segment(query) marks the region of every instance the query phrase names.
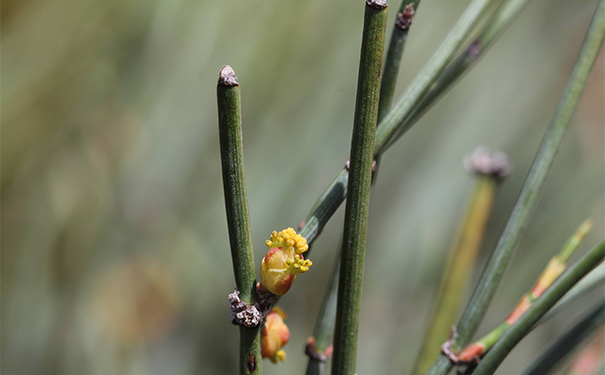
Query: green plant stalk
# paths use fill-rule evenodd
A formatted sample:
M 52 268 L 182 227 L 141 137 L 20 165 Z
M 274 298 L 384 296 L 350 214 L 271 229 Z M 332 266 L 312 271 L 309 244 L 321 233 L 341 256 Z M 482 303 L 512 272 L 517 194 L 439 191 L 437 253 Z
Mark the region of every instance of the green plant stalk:
M 486 355 L 473 373 L 473 375 L 484 375 L 493 374 L 504 359 L 526 334 L 532 330 L 535 325 L 548 310 L 577 282 L 593 268 L 605 258 L 605 239 L 603 239 L 591 249 L 575 264 L 554 283 L 530 308 L 513 326 L 509 328 Z
M 388 143 L 397 130 L 409 123 L 407 119 L 415 110 L 414 106 L 422 99 L 423 105 L 430 106 L 429 99 L 423 99 L 425 93 L 430 89 L 437 94 L 448 88 L 434 84 L 438 77 L 461 44 L 471 32 L 473 27 L 488 6 L 494 0 L 474 0 L 467 8 L 420 73 L 416 77 L 395 107 L 388 112 L 388 116 L 381 121 L 377 128 L 377 138 L 379 133 L 383 140 L 379 143 L 376 139 L 374 152 L 375 156 L 380 154 L 390 146 Z M 348 170 L 343 168 L 318 199 L 303 222 L 304 224 L 301 233 L 310 245 L 316 239 L 327 222 L 345 199 L 347 192 Z M 497 29 L 500 33 L 509 25 L 502 23 Z M 435 94 L 434 98 L 440 96 Z
M 389 147 L 395 142 L 404 134 L 454 85 L 463 74 L 471 70 L 474 66 L 489 49 L 499 38 L 531 0 L 506 0 L 498 9 L 494 14 L 491 19 L 483 28 L 478 36 L 465 48 L 463 52 L 454 59 L 439 76 L 422 99 L 420 103 L 411 115 L 397 130 L 385 148 Z
M 242 301 L 252 304 L 256 302 L 256 283 L 253 252 L 246 189 L 244 166 L 240 91 L 239 84 L 233 70 L 226 65 L 221 71 L 217 88 L 220 145 L 224 193 L 230 244 L 237 290 Z M 240 374 L 262 374 L 261 359 L 260 327 L 254 328 L 240 327 L 240 359 L 239 364 Z
M 318 353 L 326 354 L 331 344 L 336 320 L 336 310 L 338 290 L 338 283 L 340 264 L 340 251 L 338 251 L 338 255 L 332 271 L 324 299 L 313 331 L 314 348 Z M 306 375 L 319 375 L 323 373 L 325 363 L 310 356 L 308 362 Z
M 602 0 L 600 0 L 597 10 L 589 28 L 571 75 L 568 81 L 551 125 L 546 133 L 506 227 L 479 281 L 478 285 L 457 326 L 458 336 L 451 348 L 455 351 L 459 351 L 471 339 L 483 317 L 504 271 L 527 223 L 539 196 L 560 145 L 563 139 L 597 56 L 605 33 L 605 11 Z M 447 357 L 443 355 L 438 358 L 429 371 L 430 375 L 446 374 L 452 365 Z
M 602 325 L 605 319 L 605 301 L 600 301 L 597 305 L 586 314 L 574 325 L 538 356 L 523 373 L 525 375 L 539 375 L 548 373 L 563 359 Z
M 413 17 L 420 0 L 403 0 L 399 9 L 396 23 L 393 29 L 385 62 L 381 81 L 377 121 L 380 122 L 390 110 L 396 86 L 399 71 L 408 33 L 412 23 Z M 323 300 L 313 333 L 314 351 L 325 354 L 331 344 L 336 317 L 336 306 L 338 291 L 338 282 L 340 266 L 340 250 L 343 246 L 341 238 L 336 262 L 331 274 L 327 290 Z M 324 362 L 309 355 L 307 370 L 307 375 L 323 375 Z M 375 165 L 371 185 L 371 191 L 377 180 L 378 169 L 380 164 L 380 153 L 374 156 Z
M 393 29 L 382 75 L 380 94 L 380 101 L 378 113 L 378 122 L 383 120 L 389 112 L 391 108 L 401 64 L 402 58 L 411 24 L 415 13 L 419 4 L 420 0 L 403 0 L 397 14 L 397 17 Z
M 340 272 L 332 369 L 333 375 L 353 375 L 355 371 L 359 316 L 369 203 L 373 155 L 380 87 L 380 75 L 384 46 L 385 31 L 387 19 L 387 7 L 386 0 L 366 0 L 358 84 L 350 160 L 349 196 L 346 204 L 343 236 L 344 240 L 341 252 L 341 272 Z
M 448 264 L 444 273 L 434 312 L 430 321 L 415 368 L 414 373 L 418 375 L 424 374 L 429 368 L 434 359 L 439 355 L 441 344 L 446 340 L 458 314 L 463 296 L 480 248 L 491 213 L 497 188 L 497 181 L 495 177 L 488 175 L 478 175 L 475 189 L 463 224 L 449 257 Z
M 558 254 L 552 258 L 532 289 L 527 293 L 523 297 L 516 307 L 503 322 L 492 331 L 466 348 L 459 356 L 459 360 L 463 362 L 473 361 L 477 358 L 482 356 L 489 350 L 511 325 L 515 323 L 539 297 L 564 271 L 569 260 L 579 247 L 594 225 L 593 219 L 589 219 L 582 223 L 572 236 L 568 240 Z
M 545 321 L 578 299 L 599 286 L 602 286 L 605 281 L 605 263 L 602 263 L 583 278 L 559 301 L 557 303 L 542 319 L 541 321 Z

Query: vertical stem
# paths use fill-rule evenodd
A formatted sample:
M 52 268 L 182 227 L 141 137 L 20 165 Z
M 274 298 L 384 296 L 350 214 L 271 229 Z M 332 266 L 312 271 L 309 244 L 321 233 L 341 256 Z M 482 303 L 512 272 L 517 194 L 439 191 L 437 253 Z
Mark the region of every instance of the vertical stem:
M 366 0 L 363 35 L 361 53 L 356 106 L 350 158 L 350 172 L 348 188 L 349 196 L 346 204 L 341 267 L 338 295 L 337 312 L 332 369 L 334 375 L 351 375 L 355 373 L 356 361 L 357 339 L 366 238 L 372 163 L 380 87 L 380 75 L 384 44 L 384 38 L 387 16 L 387 0 Z
M 242 128 L 240 94 L 239 84 L 232 68 L 225 65 L 220 72 L 217 88 L 220 145 L 225 202 L 230 243 L 236 284 L 241 300 L 249 304 L 256 303 L 254 259 L 253 254 L 244 169 Z M 261 374 L 261 360 L 260 327 L 254 328 L 240 327 L 240 360 L 239 364 L 240 374 Z
M 528 222 L 555 158 L 557 152 L 562 142 L 597 56 L 605 34 L 605 9 L 604 0 L 600 0 L 570 77 L 569 78 L 552 123 L 544 137 L 540 147 L 506 227 L 480 279 L 472 297 L 459 322 L 457 329 L 459 335 L 452 348 L 455 351 L 460 350 L 471 339 L 483 317 L 515 248 Z M 428 372 L 432 375 L 445 374 L 452 367 L 447 357 L 441 355 Z
M 447 267 L 443 277 L 434 312 L 419 356 L 416 365 L 415 374 L 422 375 L 428 370 L 431 364 L 439 354 L 441 345 L 447 338 L 459 312 L 461 301 L 474 265 L 492 210 L 497 185 L 496 178 L 488 175 L 478 175 L 476 187 L 463 225 L 455 245 L 451 252 Z
M 378 114 L 378 123 L 387 115 L 390 110 L 392 103 L 397 82 L 398 75 L 407 38 L 412 22 L 420 0 L 403 0 L 399 9 L 393 29 L 384 66 L 381 84 L 380 95 L 380 100 Z

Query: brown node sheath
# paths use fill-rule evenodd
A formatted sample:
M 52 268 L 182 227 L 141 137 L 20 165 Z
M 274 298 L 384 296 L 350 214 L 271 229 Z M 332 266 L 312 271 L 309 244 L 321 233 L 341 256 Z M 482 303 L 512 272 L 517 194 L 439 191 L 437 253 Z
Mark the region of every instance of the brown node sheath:
M 395 25 L 402 30 L 409 30 L 410 26 L 412 25 L 413 17 L 415 13 L 414 4 L 412 3 L 405 6 L 403 12 L 398 13 L 396 18 Z

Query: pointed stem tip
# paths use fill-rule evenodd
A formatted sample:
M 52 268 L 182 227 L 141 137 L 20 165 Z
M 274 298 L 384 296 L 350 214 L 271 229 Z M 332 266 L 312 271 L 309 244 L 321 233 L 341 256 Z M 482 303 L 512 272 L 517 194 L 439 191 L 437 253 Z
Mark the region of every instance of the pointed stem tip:
M 220 71 L 219 75 L 218 84 L 218 85 L 223 86 L 238 86 L 239 84 L 238 80 L 233 69 L 228 65 L 224 65 Z
M 387 0 L 366 0 L 366 4 L 369 6 L 379 10 L 385 9 L 388 5 Z

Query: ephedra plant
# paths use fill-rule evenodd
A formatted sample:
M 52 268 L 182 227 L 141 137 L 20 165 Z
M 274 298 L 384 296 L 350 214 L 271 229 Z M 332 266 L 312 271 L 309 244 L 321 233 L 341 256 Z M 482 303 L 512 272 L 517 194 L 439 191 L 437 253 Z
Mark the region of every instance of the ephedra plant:
M 284 311 L 277 306 L 281 297 L 289 291 L 293 283 L 313 265 L 309 257 L 312 245 L 334 213 L 346 198 L 344 225 L 341 244 L 313 334 L 307 341 L 305 352 L 308 356 L 307 375 L 328 373 L 324 363 L 331 359 L 331 374 L 356 374 L 357 339 L 370 194 L 384 152 L 408 130 L 465 73 L 473 67 L 524 8 L 530 0 L 473 0 L 423 68 L 412 81 L 397 102 L 392 106 L 395 86 L 407 37 L 421 0 L 403 0 L 398 10 L 390 42 L 385 44 L 388 5 L 386 0 L 366 0 L 350 159 L 318 199 L 297 230 L 286 226 L 272 233 L 266 243 L 268 248 L 257 276 L 254 262 L 244 170 L 239 82 L 232 68 L 226 65 L 220 71 L 217 89 L 221 156 L 226 209 L 236 288 L 229 296 L 232 322 L 240 329 L 239 370 L 241 374 L 262 374 L 262 357 L 275 363 L 285 360 L 284 347 L 290 339 Z M 599 1 L 550 126 L 547 130 L 504 230 L 488 261 L 469 301 L 463 310 L 460 301 L 469 282 L 469 273 L 475 263 L 500 182 L 510 171 L 506 155 L 480 148 L 465 161 L 468 171 L 476 176 L 476 187 L 442 279 L 442 287 L 424 338 L 417 343 L 422 347 L 415 366 L 414 374 L 446 375 L 454 368 L 465 374 L 492 374 L 517 343 L 539 324 L 603 281 L 605 269 L 597 266 L 605 255 L 605 239 L 598 242 L 575 263 L 568 265 L 569 260 L 593 225 L 591 219 L 584 222 L 548 263 L 532 289 L 520 298 L 520 302 L 503 322 L 486 335 L 471 343 L 493 297 L 504 271 L 524 232 L 563 140 L 602 44 L 605 33 L 605 0 Z M 602 299 L 563 336 L 527 366 L 526 374 L 544 374 L 603 324 L 603 303 Z

